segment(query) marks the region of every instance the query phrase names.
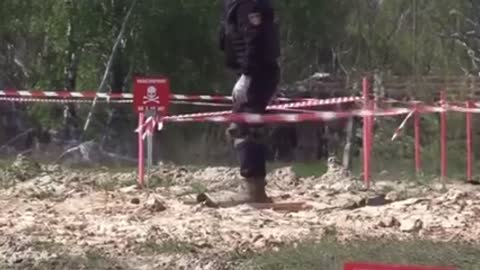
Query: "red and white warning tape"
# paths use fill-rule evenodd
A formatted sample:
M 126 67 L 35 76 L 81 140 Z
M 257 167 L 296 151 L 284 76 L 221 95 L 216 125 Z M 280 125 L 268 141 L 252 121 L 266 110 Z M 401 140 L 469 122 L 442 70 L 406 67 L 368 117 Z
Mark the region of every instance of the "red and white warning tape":
M 244 113 L 238 114 L 231 114 L 223 116 L 215 116 L 193 117 L 189 118 L 185 117 L 179 118 L 174 118 L 168 117 L 159 119 L 154 117 L 150 117 L 140 126 L 134 131 L 138 133 L 142 129 L 142 137 L 144 140 L 147 135 L 152 134 L 157 126 L 160 131 L 163 127 L 163 122 L 209 122 L 226 123 L 231 122 L 254 123 L 294 123 L 310 121 L 328 121 L 355 116 L 365 117 L 366 116 L 396 116 L 411 113 L 412 109 L 400 108 L 379 111 L 363 110 L 357 110 L 345 112 L 316 112 L 296 114 L 248 114 Z
M 219 112 L 178 116 L 165 117 L 160 121 L 171 122 L 213 122 L 222 123 L 231 122 L 254 123 L 295 123 L 309 121 L 328 121 L 355 116 L 362 117 L 368 116 L 379 117 L 385 117 L 403 115 L 408 114 L 400 126 L 396 131 L 392 139 L 393 141 L 397 138 L 409 119 L 413 116 L 415 109 L 401 108 L 395 108 L 391 109 L 370 111 L 372 110 L 356 110 L 344 112 L 307 112 L 296 114 L 243 114 L 233 114 L 230 112 Z M 476 113 L 480 113 L 480 108 L 465 108 L 457 106 L 451 106 L 445 105 L 441 107 L 427 106 L 417 106 L 417 112 L 428 113 L 436 113 L 450 111 Z M 317 103 L 313 102 L 304 102 L 281 105 L 270 106 L 271 109 L 281 107 L 296 107 L 300 108 L 303 104 L 304 108 Z M 151 133 L 155 128 L 157 120 L 149 117 L 143 127 L 145 131 Z
M 11 97 L 19 97 L 42 98 L 86 98 L 91 99 L 95 98 L 116 99 L 133 99 L 133 95 L 130 93 L 120 93 L 116 94 L 112 93 L 100 93 L 92 91 L 90 92 L 80 92 L 58 91 L 48 91 L 34 90 L 30 91 L 26 90 L 0 90 L 0 96 Z
M 155 127 L 159 131 L 163 129 L 163 122 L 155 117 L 148 117 L 144 123 L 135 130 L 136 134 L 140 132 L 140 129 L 142 129 L 142 135 L 141 133 L 142 139 L 143 139 L 147 138 L 145 137 L 154 133 Z
M 436 106 L 422 105 L 418 105 L 417 109 L 416 110 L 421 113 L 437 113 L 446 112 L 448 111 L 448 107 L 446 106 Z
M 268 106 L 266 110 L 286 109 L 303 108 L 319 106 L 332 105 L 347 103 L 363 100 L 361 97 L 342 97 L 340 98 L 336 98 L 316 100 L 311 100 L 303 101 L 292 103 L 277 105 Z M 174 116 L 170 116 L 165 118 L 166 120 L 175 119 L 190 118 L 219 116 L 231 114 L 231 111 L 218 111 L 220 112 L 215 112 L 197 113 L 181 115 Z
M 25 103 L 91 103 L 94 101 L 91 99 L 81 99 L 61 98 L 63 99 L 55 98 L 38 98 L 16 97 L 0 97 L 0 101 L 18 102 Z M 231 104 L 214 103 L 200 102 L 178 101 L 171 101 L 172 104 L 182 104 L 203 106 L 218 107 L 231 107 Z M 101 103 L 115 103 L 132 104 L 134 100 L 130 99 L 99 99 L 98 102 Z
M 0 90 L 0 97 L 19 97 L 42 98 L 75 98 L 92 99 L 97 98 L 102 99 L 133 99 L 133 93 L 100 93 L 95 91 L 75 92 L 71 92 L 63 90 L 55 91 L 29 90 Z M 170 100 L 202 101 L 231 102 L 232 100 L 232 96 L 200 95 L 182 95 L 174 94 L 170 96 Z M 292 101 L 311 100 L 313 99 L 298 98 L 294 99 L 286 98 L 277 98 L 276 101 Z
M 70 98 L 69 102 L 75 102 L 76 99 L 92 99 L 96 98 L 101 99 L 119 100 L 124 99 L 123 103 L 131 103 L 133 99 L 133 93 L 100 93 L 95 91 L 75 92 L 71 92 L 63 90 L 55 91 L 31 90 L 0 90 L 0 100 L 16 101 L 21 102 L 60 102 L 59 99 L 66 99 Z M 169 97 L 173 101 L 198 101 L 231 102 L 233 97 L 229 96 L 201 95 L 182 95 L 174 94 Z M 469 109 L 460 107 L 458 102 L 452 102 L 447 104 L 451 105 L 450 111 L 479 113 L 480 111 L 475 108 L 469 108 Z M 320 100 L 320 99 L 306 98 L 278 98 L 274 101 L 287 102 L 307 102 L 311 101 L 315 102 Z M 405 105 L 419 103 L 418 101 L 401 101 L 393 99 L 382 99 L 381 102 L 392 103 L 401 103 Z M 322 99 L 324 101 L 329 101 L 346 99 L 350 99 L 350 97 L 342 98 Z M 29 98 L 28 100 L 24 99 L 4 99 L 7 98 Z M 480 102 L 474 103 L 476 107 L 480 107 Z M 355 101 L 363 100 L 361 98 L 357 97 Z M 202 104 L 198 103 L 198 105 L 208 105 L 206 104 Z M 331 105 L 335 103 L 327 103 Z M 40 99 L 47 99 L 44 101 Z M 345 102 L 351 102 L 350 100 Z
M 215 112 L 199 113 L 164 117 L 160 120 L 149 117 L 143 125 L 138 127 L 134 132 L 138 132 L 141 128 L 143 132 L 142 137 L 145 138 L 146 134 L 151 134 L 158 123 L 167 122 L 254 122 L 294 122 L 307 121 L 316 112 L 302 112 L 302 114 L 280 114 L 268 115 L 246 114 L 234 114 L 230 111 L 222 111 L 220 112 Z M 309 100 L 293 103 L 269 106 L 268 109 L 273 110 L 288 110 L 294 108 L 301 108 L 349 103 L 361 100 L 363 99 L 359 97 L 343 97 L 339 98 L 335 98 L 319 100 Z M 341 113 L 329 112 L 322 112 L 321 114 L 317 114 L 316 116 L 320 121 L 322 118 L 329 119 L 341 115 Z
M 392 137 L 391 141 L 393 141 L 399 136 L 401 132 L 404 128 L 409 119 L 412 117 L 415 112 L 416 111 L 411 111 L 407 116 L 402 122 L 400 125 L 395 131 L 394 135 Z
M 232 104 L 224 103 L 206 102 L 185 101 L 173 100 L 169 102 L 172 104 L 176 104 L 193 105 L 200 106 L 217 107 L 232 107 Z
M 396 108 L 394 109 L 374 111 L 366 110 L 356 110 L 345 112 L 317 112 L 294 114 L 244 114 L 246 113 L 238 114 L 233 114 L 216 116 L 186 117 L 177 118 L 167 117 L 163 119 L 166 122 L 231 122 L 254 123 L 292 123 L 310 121 L 328 121 L 355 116 L 363 117 L 368 116 L 396 116 L 410 113 L 412 109 L 400 108 Z
M 455 104 L 457 103 L 452 103 L 440 102 L 441 106 L 439 107 L 430 106 L 424 105 L 420 105 L 416 108 L 404 119 L 400 125 L 396 130 L 391 140 L 393 141 L 399 136 L 401 132 L 404 128 L 408 120 L 412 117 L 415 112 L 416 111 L 422 113 L 440 113 L 449 111 L 467 113 L 480 113 L 480 108 L 467 108 L 455 105 L 451 105 L 451 104 Z M 478 106 L 478 103 L 476 103 L 475 106 Z
M 480 108 L 467 108 L 459 106 L 453 106 L 449 105 L 448 107 L 447 105 L 447 110 L 456 112 L 469 113 L 480 113 Z
M 13 102 L 30 103 L 92 103 L 92 100 L 84 99 L 70 99 L 64 98 L 66 99 L 51 98 L 45 99 L 47 98 L 34 98 L 12 97 L 0 97 L 0 102 L 3 101 Z M 116 99 L 111 100 L 105 99 L 107 100 L 100 100 L 97 102 L 102 103 L 132 103 L 132 100 L 120 100 L 122 99 L 114 100 Z

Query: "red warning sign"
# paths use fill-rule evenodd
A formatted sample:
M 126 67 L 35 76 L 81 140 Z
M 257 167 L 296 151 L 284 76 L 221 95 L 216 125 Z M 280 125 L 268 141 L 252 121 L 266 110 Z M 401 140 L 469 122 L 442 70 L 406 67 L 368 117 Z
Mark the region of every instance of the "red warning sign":
M 412 266 L 390 265 L 383 264 L 361 263 L 348 263 L 344 265 L 344 270 L 457 270 L 456 268 L 450 267 L 445 267 L 425 266 Z
M 147 110 L 154 110 L 164 115 L 167 113 L 169 103 L 170 93 L 170 87 L 169 80 L 165 78 L 161 77 L 134 77 L 134 105 L 137 112 L 143 112 Z

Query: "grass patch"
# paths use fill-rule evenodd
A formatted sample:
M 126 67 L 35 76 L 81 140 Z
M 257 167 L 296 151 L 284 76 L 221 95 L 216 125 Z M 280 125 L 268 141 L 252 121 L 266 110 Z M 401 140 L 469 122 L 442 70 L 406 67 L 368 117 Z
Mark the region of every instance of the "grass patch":
M 254 257 L 245 263 L 240 269 L 273 270 L 316 270 L 320 269 L 325 270 L 341 270 L 346 262 L 358 261 L 393 264 L 416 265 L 454 266 L 462 270 L 473 270 L 480 269 L 480 246 L 476 246 L 456 243 L 437 243 L 426 241 L 409 241 L 405 242 L 391 241 L 365 241 L 346 244 L 340 244 L 332 240 L 326 240 L 319 243 L 310 243 L 302 244 L 295 248 L 291 247 L 283 249 L 277 252 L 271 252 Z
M 75 269 L 85 269 L 108 270 L 127 270 L 128 268 L 122 264 L 115 260 L 96 250 L 88 251 L 82 256 L 73 256 L 66 254 L 62 254 L 56 258 L 47 260 L 41 261 L 35 265 L 23 269 L 44 270 L 52 270 Z
M 327 170 L 326 162 L 322 161 L 317 161 L 319 162 L 299 163 L 294 163 L 292 167 L 297 176 L 302 177 L 306 177 L 313 176 L 318 177 L 323 175 Z
M 89 250 L 81 255 L 73 255 L 69 253 L 69 249 L 61 244 L 51 241 L 44 241 L 36 240 L 31 243 L 32 249 L 38 252 L 46 252 L 50 254 L 56 254 L 56 256 L 51 258 L 35 261 L 30 258 L 17 262 L 14 269 L 51 270 L 78 269 L 114 270 L 125 270 L 130 269 L 115 259 L 109 256 L 100 250 L 94 249 Z M 9 266 L 0 264 L 0 269 L 13 269 Z
M 199 194 L 204 193 L 208 191 L 208 188 L 204 185 L 201 183 L 197 182 L 190 184 L 192 194 Z
M 190 243 L 178 241 L 170 240 L 159 242 L 152 240 L 148 240 L 143 243 L 136 243 L 135 253 L 142 255 L 170 254 L 186 254 L 196 252 L 196 247 Z
M 40 191 L 32 194 L 31 193 L 31 197 L 32 197 L 39 200 L 48 200 L 48 199 L 59 202 L 64 200 L 65 198 L 65 196 L 58 194 L 52 191 Z
M 147 182 L 147 187 L 150 189 L 161 188 L 159 187 L 167 188 L 172 186 L 175 184 L 173 179 L 171 178 L 162 178 L 157 175 L 149 175 L 146 180 Z
M 190 190 L 184 192 L 179 194 L 178 197 L 186 196 L 191 195 L 196 195 L 208 192 L 209 191 L 207 187 L 203 184 L 199 182 L 194 182 L 190 184 Z
M 11 166 L 14 161 L 14 159 L 12 158 L 8 159 L 4 158 L 0 158 L 0 169 L 5 168 L 7 168 Z
M 297 176 L 302 177 L 309 177 L 313 176 L 318 177 L 323 175 L 327 170 L 327 165 L 325 161 L 319 160 L 318 161 L 304 162 L 300 162 L 284 163 L 276 162 L 272 164 L 269 164 L 269 172 L 279 168 L 286 167 L 292 167 L 293 171 L 295 172 Z
M 121 188 L 121 186 L 116 179 L 114 179 L 110 177 L 109 177 L 105 179 L 97 179 L 94 183 L 94 185 L 97 190 L 101 190 L 106 192 L 111 191 L 113 191 L 119 188 Z
M 62 251 L 63 248 L 66 248 L 60 244 L 53 241 L 49 241 L 33 240 L 31 244 L 32 249 L 38 251 L 58 252 Z M 32 228 L 32 233 L 35 229 L 36 228 Z
M 3 173 L 5 172 L 0 171 L 0 189 L 7 189 L 12 187 L 15 186 L 16 182 L 14 178 L 9 176 L 9 175 Z

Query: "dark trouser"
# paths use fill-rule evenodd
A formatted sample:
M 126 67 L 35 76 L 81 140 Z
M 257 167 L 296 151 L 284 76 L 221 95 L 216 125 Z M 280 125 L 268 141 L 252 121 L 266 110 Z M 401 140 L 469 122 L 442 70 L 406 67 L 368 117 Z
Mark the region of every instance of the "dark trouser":
M 248 180 L 253 180 L 257 181 L 264 180 L 266 172 L 267 147 L 265 143 L 266 132 L 263 124 L 255 124 L 240 123 L 236 124 L 232 124 L 230 128 L 235 130 L 233 136 L 235 149 L 237 153 L 240 164 L 240 175 Z M 233 112 L 242 113 L 247 113 L 262 114 L 266 113 L 266 108 L 276 92 L 279 81 L 279 66 L 275 66 L 268 71 L 265 71 L 260 74 L 252 76 L 251 84 L 248 90 L 246 103 L 238 103 L 234 102 L 233 107 Z

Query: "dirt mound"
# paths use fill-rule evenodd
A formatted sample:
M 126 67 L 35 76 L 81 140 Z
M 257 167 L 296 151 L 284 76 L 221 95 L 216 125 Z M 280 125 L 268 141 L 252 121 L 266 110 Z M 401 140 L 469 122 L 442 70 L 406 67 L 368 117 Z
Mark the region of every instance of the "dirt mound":
M 208 190 L 224 189 L 235 190 L 241 181 L 238 176 L 238 170 L 224 167 L 199 169 L 164 165 L 153 171 L 151 179 L 158 182 L 154 189 L 142 190 L 134 185 L 135 173 L 111 173 L 107 171 L 87 172 L 72 171 L 56 167 L 39 169 L 35 164 L 30 179 L 18 180 L 15 185 L 0 189 L 0 260 L 11 266 L 26 262 L 32 264 L 66 255 L 58 251 L 60 247 L 68 247 L 68 256 L 77 256 L 93 249 L 100 250 L 108 258 L 117 258 L 121 264 L 123 259 L 151 267 L 169 266 L 176 270 L 180 265 L 195 262 L 202 269 L 221 269 L 214 257 L 235 252 L 274 250 L 282 246 L 305 240 L 320 239 L 333 231 L 339 239 L 349 239 L 373 237 L 391 237 L 400 238 L 421 237 L 430 239 L 476 241 L 480 238 L 480 230 L 475 225 L 480 216 L 480 199 L 476 188 L 459 185 L 448 185 L 445 193 L 436 184 L 430 187 L 392 182 L 378 182 L 369 191 L 359 182 L 338 169 L 330 170 L 322 177 L 298 178 L 292 168 L 281 168 L 269 174 L 267 190 L 270 194 L 296 201 L 305 201 L 313 207 L 309 210 L 295 213 L 276 212 L 269 210 L 256 210 L 246 205 L 224 209 L 214 209 L 199 205 L 185 205 L 179 198 L 186 193 L 195 193 L 199 185 Z

